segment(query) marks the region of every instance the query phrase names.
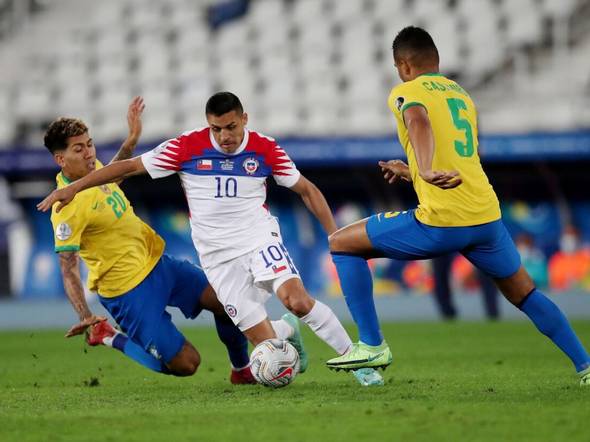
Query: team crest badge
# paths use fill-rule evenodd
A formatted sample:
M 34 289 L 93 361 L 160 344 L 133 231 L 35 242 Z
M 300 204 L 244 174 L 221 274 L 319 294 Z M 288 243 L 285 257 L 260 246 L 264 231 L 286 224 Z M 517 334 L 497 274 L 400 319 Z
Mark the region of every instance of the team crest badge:
M 225 309 L 229 317 L 234 318 L 237 314 L 237 310 L 235 306 L 229 304 L 225 306 Z
M 257 159 L 252 157 L 245 159 L 243 163 L 243 167 L 247 174 L 252 175 L 257 171 L 259 167 L 259 163 Z
M 55 233 L 56 238 L 61 241 L 64 241 L 68 239 L 72 235 L 72 231 L 70 226 L 66 223 L 60 223 L 57 227 Z

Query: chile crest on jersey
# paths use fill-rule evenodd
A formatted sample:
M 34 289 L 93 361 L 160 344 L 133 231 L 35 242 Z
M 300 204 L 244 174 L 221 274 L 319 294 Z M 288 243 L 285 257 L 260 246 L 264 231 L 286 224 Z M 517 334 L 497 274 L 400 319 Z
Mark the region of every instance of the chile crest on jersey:
M 250 157 L 245 159 L 243 163 L 243 167 L 247 174 L 251 175 L 255 174 L 259 167 L 259 163 L 257 159 L 254 157 Z

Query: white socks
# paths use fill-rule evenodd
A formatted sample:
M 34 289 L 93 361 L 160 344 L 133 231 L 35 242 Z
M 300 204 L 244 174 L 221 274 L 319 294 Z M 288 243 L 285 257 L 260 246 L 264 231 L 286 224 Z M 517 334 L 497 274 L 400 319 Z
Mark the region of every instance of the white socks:
M 286 340 L 293 335 L 294 331 L 293 327 L 283 319 L 275 321 L 270 321 L 273 328 L 276 334 L 278 339 L 282 340 Z
M 330 346 L 340 355 L 344 354 L 351 348 L 352 342 L 350 338 L 340 322 L 333 312 L 329 307 L 315 299 L 315 304 L 308 314 L 300 318 L 304 322 L 314 331 L 314 333 Z
M 102 341 L 105 346 L 109 347 L 113 347 L 113 342 L 114 338 L 119 334 L 118 332 L 111 336 L 104 337 Z

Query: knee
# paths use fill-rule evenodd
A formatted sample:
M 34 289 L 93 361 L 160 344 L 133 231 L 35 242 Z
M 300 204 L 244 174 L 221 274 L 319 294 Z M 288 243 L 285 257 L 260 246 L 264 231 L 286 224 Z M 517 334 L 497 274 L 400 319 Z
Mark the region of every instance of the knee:
M 340 230 L 337 231 L 329 235 L 328 238 L 329 248 L 330 252 L 338 251 L 342 251 L 344 246 L 343 241 L 343 236 Z
M 201 358 L 200 355 L 196 349 L 192 349 L 191 351 L 183 352 L 184 353 L 174 358 L 168 366 L 168 367 L 173 375 L 181 377 L 191 376 L 195 374 L 201 362 Z
M 301 317 L 306 315 L 310 312 L 313 307 L 314 302 L 312 298 L 305 292 L 300 292 L 287 296 L 283 301 L 285 307 L 292 313 L 298 317 Z
M 498 286 L 506 299 L 514 305 L 519 306 L 524 300 L 535 288 L 534 283 L 522 266 L 516 274 L 503 280 L 496 280 Z
M 531 289 L 522 290 L 514 292 L 511 292 L 503 293 L 504 297 L 512 304 L 517 307 L 520 307 L 526 297 L 533 289 L 533 287 L 529 288 Z

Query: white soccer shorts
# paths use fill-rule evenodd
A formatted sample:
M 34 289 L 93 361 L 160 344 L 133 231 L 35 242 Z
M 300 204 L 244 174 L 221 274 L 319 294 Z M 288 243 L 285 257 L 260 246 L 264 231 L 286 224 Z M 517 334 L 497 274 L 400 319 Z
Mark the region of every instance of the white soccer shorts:
M 241 331 L 245 331 L 263 321 L 267 316 L 264 304 L 277 289 L 286 281 L 293 278 L 300 278 L 299 274 L 288 253 L 281 241 L 277 239 L 269 242 L 251 252 L 226 262 L 208 268 L 205 272 L 208 279 L 228 315 Z

